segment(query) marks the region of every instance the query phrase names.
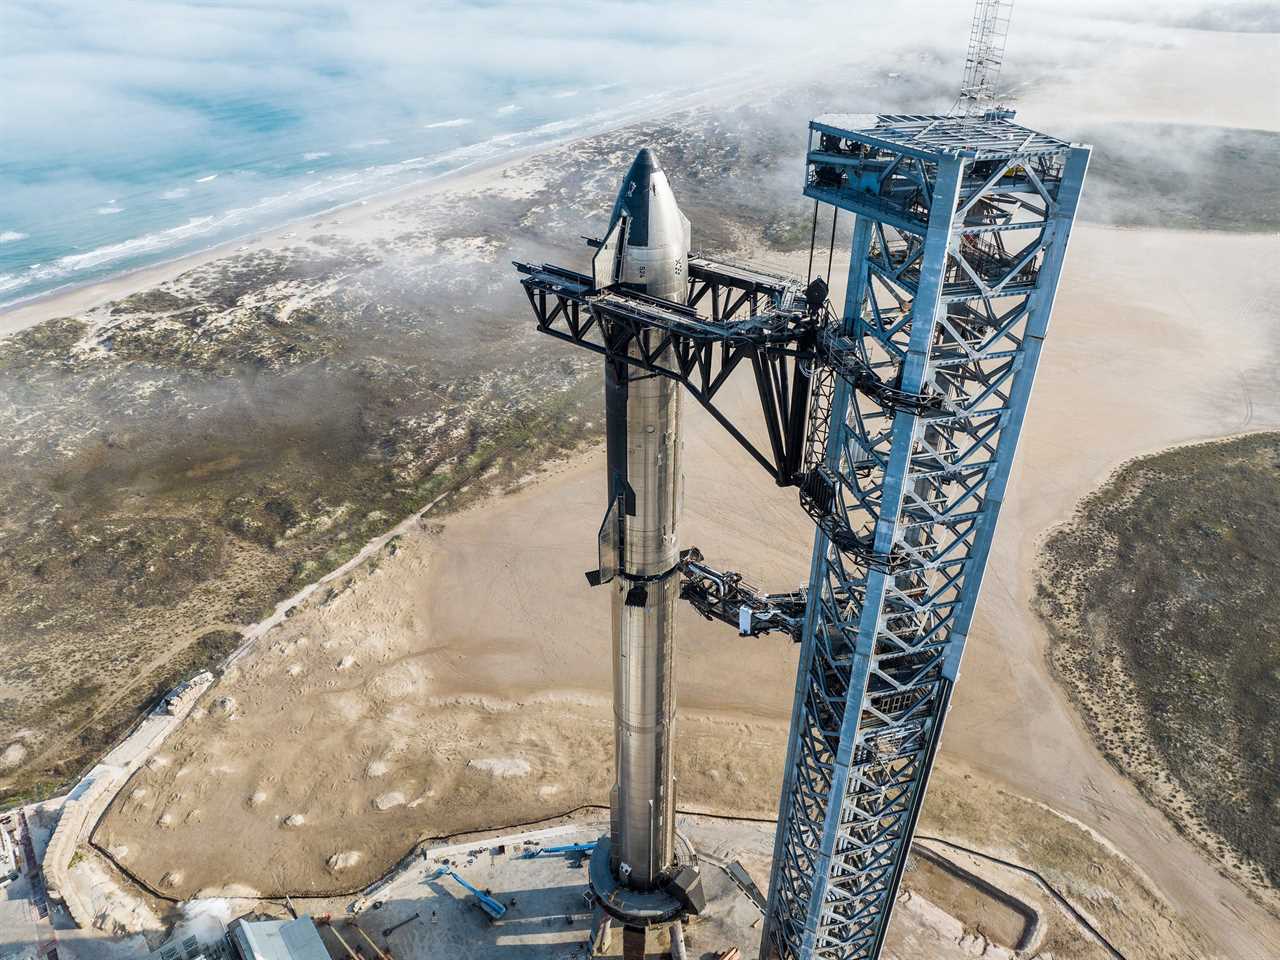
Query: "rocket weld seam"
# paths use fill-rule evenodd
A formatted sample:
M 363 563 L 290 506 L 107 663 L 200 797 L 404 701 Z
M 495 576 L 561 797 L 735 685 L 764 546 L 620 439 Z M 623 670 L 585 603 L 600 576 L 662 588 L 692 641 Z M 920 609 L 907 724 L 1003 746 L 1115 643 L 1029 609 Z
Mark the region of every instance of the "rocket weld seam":
M 676 573 L 680 571 L 680 563 L 678 562 L 663 573 L 647 575 L 632 574 L 619 570 L 617 574 L 620 578 L 629 582 L 640 583 L 656 582 L 664 580 Z
M 615 713 L 615 725 L 630 733 L 650 733 L 658 729 L 659 725 L 656 721 L 649 724 L 638 724 L 627 720 Z

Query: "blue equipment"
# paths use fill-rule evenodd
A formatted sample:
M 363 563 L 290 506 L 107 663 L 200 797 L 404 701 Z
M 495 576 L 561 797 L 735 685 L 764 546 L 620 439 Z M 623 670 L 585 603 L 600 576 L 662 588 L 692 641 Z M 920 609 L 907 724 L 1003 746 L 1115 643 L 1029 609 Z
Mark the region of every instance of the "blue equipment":
M 596 841 L 589 842 L 543 847 L 530 848 L 523 853 L 521 859 L 533 859 L 545 855 L 587 854 L 593 852 L 596 846 Z
M 473 895 L 479 908 L 493 920 L 501 919 L 505 914 L 507 907 L 491 896 L 467 881 L 448 866 L 441 866 L 427 878 L 427 883 L 447 875 L 451 877 L 459 884 Z

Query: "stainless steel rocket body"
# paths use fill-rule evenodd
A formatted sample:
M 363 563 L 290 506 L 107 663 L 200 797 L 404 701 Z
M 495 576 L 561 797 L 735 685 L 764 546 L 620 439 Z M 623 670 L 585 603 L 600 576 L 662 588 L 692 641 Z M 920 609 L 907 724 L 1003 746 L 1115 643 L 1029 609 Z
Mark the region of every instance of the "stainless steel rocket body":
M 675 862 L 673 746 L 675 700 L 674 677 L 675 612 L 678 593 L 679 526 L 683 492 L 681 465 L 681 391 L 673 381 L 623 362 L 606 361 L 606 417 L 610 499 L 621 504 L 620 574 L 612 582 L 613 665 L 616 779 L 611 798 L 611 845 L 613 873 L 628 887 L 651 889 L 668 877 Z M 689 226 L 650 150 L 641 150 L 621 187 L 610 229 L 624 221 L 618 281 L 663 299 L 685 300 Z

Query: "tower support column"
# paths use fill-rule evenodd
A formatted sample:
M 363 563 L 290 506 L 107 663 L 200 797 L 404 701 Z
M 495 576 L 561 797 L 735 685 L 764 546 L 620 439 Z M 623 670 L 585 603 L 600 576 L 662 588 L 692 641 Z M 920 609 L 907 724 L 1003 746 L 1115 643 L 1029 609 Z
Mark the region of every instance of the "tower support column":
M 761 953 L 762 960 L 873 960 L 880 957 L 958 673 L 1022 427 L 1090 151 L 1014 124 L 1007 110 L 979 116 L 833 116 L 812 121 L 805 194 L 856 216 L 846 305 L 839 324 L 823 332 L 824 366 L 815 377 L 814 402 L 800 501 L 818 525 Z

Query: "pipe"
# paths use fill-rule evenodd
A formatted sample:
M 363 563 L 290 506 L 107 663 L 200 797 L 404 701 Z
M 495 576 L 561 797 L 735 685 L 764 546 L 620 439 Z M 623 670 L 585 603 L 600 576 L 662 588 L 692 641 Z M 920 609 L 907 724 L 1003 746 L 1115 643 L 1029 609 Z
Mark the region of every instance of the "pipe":
M 678 922 L 671 924 L 670 930 L 671 952 L 672 960 L 687 960 L 687 956 L 686 947 L 683 935 L 683 925 Z
M 350 920 L 350 924 L 370 946 L 381 960 L 388 960 L 387 956 L 358 924 Z
M 337 938 L 344 948 L 349 956 L 349 960 L 360 960 L 360 959 L 337 929 L 336 925 L 330 923 L 330 929 Z

